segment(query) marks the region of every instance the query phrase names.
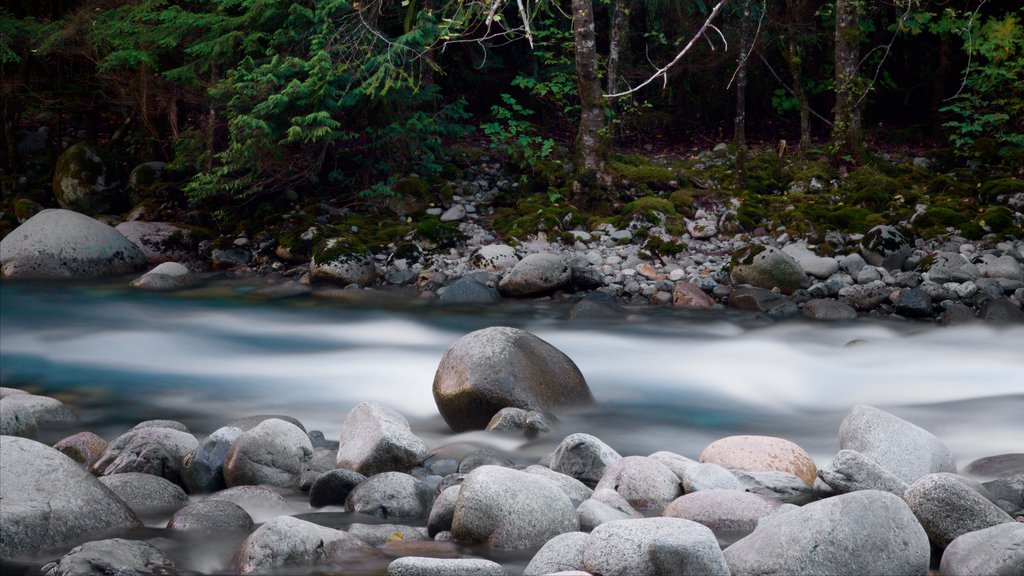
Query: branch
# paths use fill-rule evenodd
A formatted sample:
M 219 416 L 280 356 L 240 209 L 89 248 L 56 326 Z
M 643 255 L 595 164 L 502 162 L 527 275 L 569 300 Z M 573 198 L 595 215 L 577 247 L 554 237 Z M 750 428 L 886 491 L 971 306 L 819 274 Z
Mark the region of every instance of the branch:
M 533 40 L 529 22 L 529 16 L 522 0 L 517 0 L 518 7 L 525 31 L 525 34 L 528 40 L 531 50 L 534 48 Z
M 604 94 L 603 97 L 608 98 L 616 98 L 634 93 L 662 76 L 667 84 L 667 72 L 680 61 L 683 57 L 692 47 L 699 38 L 703 36 L 711 25 L 712 20 L 721 12 L 728 0 L 720 0 L 715 6 L 705 22 L 697 32 L 671 62 L 659 69 L 650 77 L 647 80 L 635 87 L 625 91 L 613 94 Z

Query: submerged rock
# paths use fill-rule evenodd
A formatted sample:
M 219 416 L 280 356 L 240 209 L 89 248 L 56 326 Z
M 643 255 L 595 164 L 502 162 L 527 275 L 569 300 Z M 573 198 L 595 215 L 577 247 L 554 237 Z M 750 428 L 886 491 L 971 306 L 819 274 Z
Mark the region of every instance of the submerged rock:
M 150 574 L 166 576 L 173 576 L 179 573 L 175 563 L 159 549 L 147 542 L 116 538 L 89 542 L 72 549 L 57 562 L 49 564 L 43 568 L 43 576 L 91 576 L 99 574 L 123 575 Z

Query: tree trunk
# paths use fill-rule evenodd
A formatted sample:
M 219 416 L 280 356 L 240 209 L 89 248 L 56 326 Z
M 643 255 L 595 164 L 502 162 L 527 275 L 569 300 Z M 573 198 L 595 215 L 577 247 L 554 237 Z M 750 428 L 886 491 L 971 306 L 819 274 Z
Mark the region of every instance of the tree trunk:
M 735 113 L 733 141 L 737 149 L 736 166 L 738 182 L 741 187 L 745 186 L 746 137 L 745 132 L 746 104 L 747 74 L 747 63 L 751 48 L 752 40 L 750 36 L 750 0 L 744 0 L 740 30 L 740 39 L 739 54 L 737 59 L 736 82 L 736 109 Z
M 580 121 L 576 141 L 576 170 L 578 174 L 603 172 L 607 152 L 605 122 L 605 109 L 598 75 L 596 45 L 592 4 L 590 0 L 572 0 L 577 87 L 581 105 Z
M 793 92 L 798 104 L 800 123 L 800 139 L 798 147 L 802 153 L 809 149 L 811 141 L 810 120 L 810 110 L 808 98 L 802 80 L 803 50 L 791 36 L 788 42 L 788 56 L 787 60 L 793 79 Z
M 628 37 L 628 20 L 630 9 L 630 0 L 614 0 L 614 4 L 611 24 L 609 52 L 607 68 L 606 93 L 611 94 L 618 92 L 620 83 L 619 70 L 620 57 L 625 42 Z
M 855 161 L 859 161 L 863 142 L 863 134 L 859 101 L 861 84 L 858 78 L 858 68 L 860 40 L 860 0 L 836 0 L 835 53 L 835 105 L 832 138 L 837 155 L 850 157 Z

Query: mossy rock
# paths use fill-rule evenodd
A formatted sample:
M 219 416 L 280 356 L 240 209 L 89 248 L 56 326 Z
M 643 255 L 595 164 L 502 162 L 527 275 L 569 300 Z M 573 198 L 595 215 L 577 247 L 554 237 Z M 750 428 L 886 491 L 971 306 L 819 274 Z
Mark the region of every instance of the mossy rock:
M 439 247 L 445 248 L 454 246 L 461 240 L 463 235 L 458 229 L 457 224 L 453 222 L 442 222 L 437 216 L 427 216 L 420 221 L 416 229 L 416 233 L 421 237 L 429 241 Z
M 21 224 L 45 208 L 41 204 L 31 199 L 23 197 L 18 197 L 13 200 L 12 204 L 12 208 L 15 218 Z
M 797 262 L 792 257 L 777 248 L 754 245 L 737 251 L 732 258 L 730 268 L 730 280 L 734 285 L 747 284 L 766 289 L 778 288 L 781 292 L 788 294 L 810 285 L 810 279 Z
M 62 208 L 89 215 L 116 213 L 127 209 L 129 198 L 120 188 L 113 161 L 99 150 L 85 143 L 78 143 L 68 148 L 60 157 L 54 170 L 53 187 L 54 195 Z
M 657 235 L 648 237 L 643 247 L 652 255 L 657 257 L 674 256 L 688 250 L 688 245 L 683 242 L 676 242 L 664 239 Z
M 1020 193 L 1024 193 L 1024 180 L 1011 177 L 987 181 L 981 185 L 981 196 L 988 201 L 993 201 L 1002 196 L 1011 196 Z
M 655 226 L 664 226 L 667 232 L 676 235 L 681 233 L 683 229 L 683 223 L 673 203 L 668 199 L 652 196 L 645 196 L 628 203 L 623 210 L 617 222 L 618 228 L 626 227 L 638 217 Z
M 944 232 L 944 227 L 961 227 L 969 218 L 963 214 L 955 210 L 941 206 L 937 207 L 934 206 L 927 209 L 925 213 L 913 222 L 913 227 L 914 231 L 923 236 L 930 236 Z
M 884 218 L 877 214 L 866 208 L 855 206 L 842 206 L 831 209 L 826 215 L 827 222 L 839 230 L 847 232 L 864 233 L 874 226 L 884 223 Z
M 620 155 L 614 157 L 606 166 L 606 174 L 610 176 L 615 185 L 621 187 L 627 187 L 631 186 L 642 187 L 652 190 L 670 190 L 680 178 L 672 168 L 655 164 L 640 156 L 624 156 Z
M 994 207 L 985 211 L 976 222 L 978 225 L 992 233 L 1002 236 L 1015 233 L 1020 234 L 1020 228 L 1014 224 L 1013 213 L 1007 207 Z
M 775 152 L 771 151 L 753 156 L 746 161 L 744 169 L 745 190 L 755 194 L 764 195 L 780 194 L 788 188 L 793 179 L 793 174 L 790 167 L 784 162 L 779 159 Z
M 405 261 L 406 266 L 412 266 L 423 262 L 423 253 L 421 248 L 416 244 L 412 242 L 402 242 L 397 245 L 391 255 L 391 262 Z
M 741 202 L 736 211 L 736 219 L 738 223 L 744 230 L 751 231 L 763 225 L 766 221 L 767 213 L 758 194 L 747 192 L 741 195 Z
M 377 274 L 373 259 L 369 252 L 362 245 L 348 241 L 342 238 L 328 238 L 318 243 L 313 252 L 310 268 L 311 279 L 331 281 L 344 286 L 350 284 L 369 285 L 375 281 Z

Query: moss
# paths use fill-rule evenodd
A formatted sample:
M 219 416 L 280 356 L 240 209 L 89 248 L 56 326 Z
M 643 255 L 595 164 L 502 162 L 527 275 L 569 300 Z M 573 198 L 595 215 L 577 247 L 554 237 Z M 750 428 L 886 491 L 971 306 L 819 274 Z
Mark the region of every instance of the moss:
M 840 186 L 841 190 L 846 196 L 850 204 L 876 211 L 885 210 L 893 200 L 894 193 L 899 187 L 893 178 L 870 166 L 863 166 L 852 171 Z
M 942 234 L 944 227 L 958 227 L 964 224 L 968 219 L 966 216 L 955 210 L 943 207 L 931 207 L 926 211 L 924 215 L 916 219 L 913 224 L 915 232 L 925 236 L 930 236 L 937 232 Z
M 667 241 L 656 235 L 648 237 L 644 244 L 644 248 L 651 253 L 653 257 L 674 256 L 688 250 L 688 245 L 682 242 Z
M 447 222 L 441 222 L 439 218 L 434 216 L 428 216 L 419 223 L 416 231 L 422 237 L 436 244 L 440 247 L 447 247 L 454 246 L 462 237 L 455 223 Z
M 960 232 L 963 237 L 969 240 L 979 240 L 984 236 L 985 232 L 983 228 L 976 221 L 966 223 L 961 227 Z
M 314 258 L 320 263 L 335 262 L 339 262 L 354 258 L 362 259 L 369 255 L 369 251 L 367 247 L 356 239 L 350 238 L 331 238 L 322 240 L 314 247 L 313 252 Z
M 1024 193 L 1024 180 L 1011 177 L 987 181 L 981 185 L 981 197 L 988 201 L 992 201 L 1001 196 L 1007 196 L 1019 193 Z
M 624 156 L 620 155 L 614 157 L 606 166 L 606 171 L 615 183 L 621 186 L 625 185 L 642 186 L 652 190 L 669 190 L 679 178 L 677 174 L 672 168 L 655 164 L 640 156 Z
M 421 249 L 415 243 L 409 242 L 402 242 L 397 245 L 393 252 L 393 260 L 404 260 L 409 264 L 419 263 L 423 257 Z
M 761 195 L 780 194 L 788 188 L 793 179 L 793 174 L 789 165 L 779 158 L 774 151 L 769 150 L 763 153 L 754 155 L 746 161 L 744 168 L 745 190 Z
M 668 233 L 675 235 L 680 234 L 684 228 L 683 221 L 672 202 L 666 199 L 653 196 L 646 196 L 628 203 L 614 225 L 621 228 L 626 226 L 638 216 L 642 218 L 652 225 L 663 225 Z
M 869 210 L 865 208 L 856 206 L 840 206 L 829 211 L 826 216 L 827 221 L 838 229 L 842 231 L 863 233 L 878 224 L 883 222 L 879 221 L 880 217 Z
M 493 229 L 506 237 L 519 237 L 524 238 L 541 232 L 552 233 L 560 233 L 563 228 L 563 222 L 571 211 L 573 215 L 568 223 L 571 226 L 581 225 L 585 222 L 586 216 L 568 206 L 551 204 L 547 194 L 537 194 L 518 198 L 514 205 L 496 209 L 492 222 Z
M 750 245 L 735 252 L 730 259 L 729 272 L 731 274 L 735 267 L 742 265 L 746 266 L 752 264 L 756 256 L 766 250 L 766 246 L 754 244 L 756 245 Z
M 1004 207 L 993 207 L 985 211 L 977 222 L 981 226 L 1000 236 L 1014 232 L 1016 227 L 1014 226 L 1012 212 L 1008 209 Z
M 974 191 L 973 187 L 968 183 L 959 180 L 953 176 L 946 174 L 941 174 L 930 178 L 927 183 L 926 188 L 927 192 L 933 196 L 950 196 L 961 197 L 973 195 Z
M 737 209 L 737 221 L 743 229 L 751 231 L 760 226 L 764 223 L 767 214 L 759 196 L 751 192 L 747 192 L 741 195 L 741 201 L 740 205 Z

